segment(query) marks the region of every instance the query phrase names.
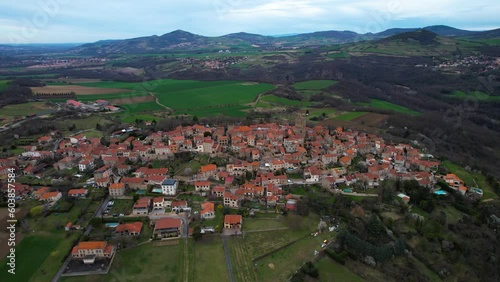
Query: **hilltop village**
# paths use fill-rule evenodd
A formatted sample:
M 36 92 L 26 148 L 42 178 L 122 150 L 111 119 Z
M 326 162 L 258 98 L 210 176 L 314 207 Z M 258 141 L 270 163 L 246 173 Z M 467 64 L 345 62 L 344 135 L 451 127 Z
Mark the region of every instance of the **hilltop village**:
M 204 125 L 180 126 L 171 131 L 153 133 L 141 140 L 120 131 L 111 138 L 87 138 L 85 133 L 72 136 L 62 136 L 56 131 L 38 138 L 36 144 L 24 145 L 24 152 L 17 156 L 0 160 L 0 176 L 6 178 L 10 169 L 14 168 L 18 177 L 15 186 L 16 197 L 21 207 L 24 203 L 33 209 L 39 208 L 41 213 L 63 212 L 68 203 L 76 207 L 78 202 L 90 198 L 103 200 L 85 217 L 83 212 L 67 219 L 64 226 L 58 226 L 69 232 L 85 229 L 84 235 L 76 241 L 66 263 L 65 275 L 102 272 L 109 268 L 116 250 L 132 243 L 122 238 L 142 238 L 146 240 L 167 240 L 173 238 L 186 238 L 206 233 L 241 234 L 245 224 L 244 219 L 258 212 L 283 214 L 296 212 L 302 198 L 294 193 L 294 187 L 320 187 L 328 192 L 348 195 L 377 196 L 377 188 L 387 179 L 414 180 L 429 193 L 447 194 L 435 184 L 440 179 L 462 195 L 482 196 L 482 191 L 475 187 L 466 187 L 463 181 L 454 174 L 441 175 L 437 173 L 440 162 L 422 151 L 407 144 L 392 144 L 375 135 L 342 128 L 330 129 L 320 126 L 309 128 L 300 119 L 295 125 L 259 124 L 248 126 L 235 125 L 215 127 Z M 93 230 L 101 230 L 102 223 L 112 234 L 108 236 L 96 235 Z M 411 197 L 399 192 L 395 197 L 407 205 Z M 148 218 L 148 225 L 140 218 Z

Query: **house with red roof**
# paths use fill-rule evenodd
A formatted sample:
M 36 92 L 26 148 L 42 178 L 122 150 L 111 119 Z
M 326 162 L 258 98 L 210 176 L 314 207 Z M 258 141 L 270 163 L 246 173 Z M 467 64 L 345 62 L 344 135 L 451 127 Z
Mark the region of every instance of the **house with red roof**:
M 223 197 L 224 199 L 224 206 L 228 207 L 237 208 L 239 207 L 239 200 L 237 196 L 232 194 L 232 193 L 228 191 L 226 192 L 225 192 Z
M 108 187 L 110 197 L 113 198 L 117 198 L 124 195 L 125 193 L 125 184 L 123 183 L 113 183 Z
M 86 189 L 70 189 L 68 192 L 68 196 L 71 197 L 86 197 L 88 193 L 88 190 Z
M 204 165 L 200 167 L 199 178 L 206 179 L 210 177 L 214 177 L 217 172 L 217 166 L 214 164 L 207 164 L 209 165 Z
M 180 237 L 182 229 L 183 224 L 181 219 L 177 218 L 161 218 L 156 221 L 155 224 L 153 233 L 156 238 L 165 238 Z
M 55 192 L 47 192 L 42 195 L 40 199 L 40 201 L 42 201 L 54 203 L 58 201 L 58 200 L 62 198 L 62 193 L 58 191 L 53 191 Z
M 225 190 L 225 186 L 219 185 L 215 186 L 212 190 L 212 194 L 216 196 L 217 197 L 223 197 L 224 195 Z
M 215 217 L 215 208 L 214 203 L 210 202 L 205 202 L 201 204 L 201 209 L 202 209 L 200 213 L 201 218 L 208 219 L 216 218 Z
M 73 259 L 83 259 L 85 264 L 91 264 L 95 262 L 95 259 L 104 258 L 112 258 L 114 255 L 116 250 L 114 246 L 104 241 L 89 241 L 85 242 L 79 242 L 72 250 L 71 254 Z
M 133 208 L 132 214 L 137 215 L 145 215 L 149 214 L 149 211 L 151 207 L 152 203 L 152 201 L 150 197 L 145 197 L 143 198 L 139 198 L 134 205 Z
M 129 223 L 119 224 L 115 229 L 115 233 L 116 235 L 125 236 L 139 236 L 141 232 L 143 226 L 143 222 L 132 222 L 134 223 Z
M 241 215 L 235 215 L 229 214 L 224 216 L 224 228 L 229 229 L 235 229 L 240 230 L 242 227 L 243 220 Z
M 205 192 L 210 191 L 210 185 L 211 185 L 210 181 L 195 181 L 194 184 L 196 193 L 201 191 Z

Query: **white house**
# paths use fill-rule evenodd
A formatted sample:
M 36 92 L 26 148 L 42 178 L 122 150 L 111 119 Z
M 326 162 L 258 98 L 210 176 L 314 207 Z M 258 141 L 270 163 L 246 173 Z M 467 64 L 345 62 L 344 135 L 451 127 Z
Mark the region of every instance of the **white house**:
M 174 179 L 164 179 L 162 183 L 161 182 L 162 194 L 167 195 L 176 195 L 178 185 L 178 181 Z

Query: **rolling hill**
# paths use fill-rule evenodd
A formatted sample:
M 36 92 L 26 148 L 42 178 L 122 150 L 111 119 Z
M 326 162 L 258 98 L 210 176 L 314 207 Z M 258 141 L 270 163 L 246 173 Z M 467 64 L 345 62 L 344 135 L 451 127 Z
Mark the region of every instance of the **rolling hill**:
M 180 29 L 160 36 L 156 35 L 122 40 L 105 40 L 87 44 L 71 49 L 70 53 L 81 54 L 129 54 L 152 53 L 163 53 L 174 50 L 214 50 L 223 49 L 236 50 L 247 49 L 259 50 L 263 48 L 285 48 L 305 46 L 318 46 L 347 43 L 386 38 L 400 34 L 424 30 L 430 32 L 425 34 L 435 34 L 446 37 L 469 37 L 477 39 L 483 38 L 487 39 L 500 37 L 500 29 L 480 32 L 464 30 L 442 25 L 435 25 L 422 28 L 393 28 L 382 32 L 361 34 L 351 31 L 322 31 L 286 36 L 273 37 L 242 32 L 216 37 L 210 37 L 194 34 Z M 418 35 L 421 40 L 423 35 Z

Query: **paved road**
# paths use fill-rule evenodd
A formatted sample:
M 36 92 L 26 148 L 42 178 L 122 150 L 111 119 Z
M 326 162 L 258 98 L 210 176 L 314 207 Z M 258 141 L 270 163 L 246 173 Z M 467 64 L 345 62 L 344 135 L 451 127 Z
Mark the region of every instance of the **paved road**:
M 221 236 L 222 241 L 223 243 L 225 255 L 227 265 L 229 273 L 230 279 L 231 282 L 234 282 L 234 278 L 232 268 L 231 260 L 229 254 L 227 243 L 227 237 L 225 236 Z

